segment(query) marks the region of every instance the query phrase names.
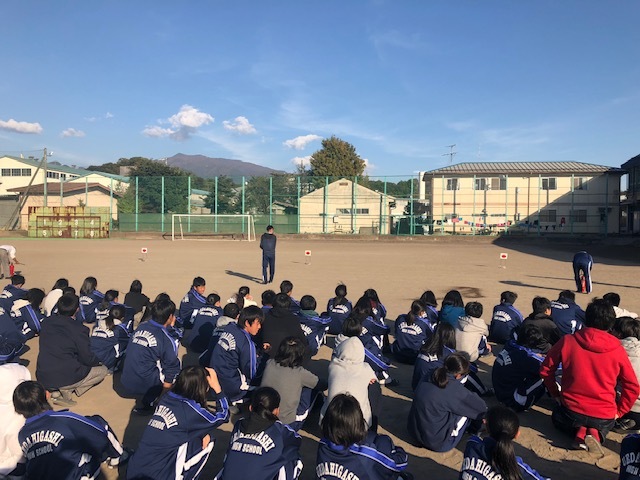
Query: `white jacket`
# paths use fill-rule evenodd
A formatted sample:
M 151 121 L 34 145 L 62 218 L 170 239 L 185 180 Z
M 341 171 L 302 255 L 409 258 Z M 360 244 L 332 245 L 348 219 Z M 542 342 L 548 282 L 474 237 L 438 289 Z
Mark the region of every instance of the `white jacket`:
M 16 468 L 18 463 L 22 458 L 22 452 L 18 439 L 18 433 L 26 421 L 24 417 L 15 412 L 12 399 L 15 387 L 24 381 L 31 380 L 31 376 L 27 368 L 17 363 L 9 363 L 0 366 L 0 476 L 6 475 Z
M 628 355 L 633 368 L 636 374 L 636 376 L 640 381 L 640 341 L 635 337 L 628 337 L 621 340 L 621 343 Z M 637 399 L 631 409 L 633 412 L 640 413 L 640 399 Z

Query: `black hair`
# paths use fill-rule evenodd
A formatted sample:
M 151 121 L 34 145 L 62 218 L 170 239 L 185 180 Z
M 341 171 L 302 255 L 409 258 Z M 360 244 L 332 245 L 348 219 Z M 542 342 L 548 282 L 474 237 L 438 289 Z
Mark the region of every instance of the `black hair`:
M 62 289 L 62 295 L 76 295 L 76 291 L 74 287 L 70 286 L 68 286 Z
M 425 306 L 437 307 L 438 304 L 435 295 L 433 291 L 429 290 L 427 290 L 421 295 L 420 300 Z
M 152 318 L 159 323 L 165 325 L 168 321 L 172 315 L 175 315 L 176 307 L 175 303 L 167 296 L 167 298 L 160 298 L 153 302 L 150 307 L 151 313 Z
M 334 306 L 342 305 L 346 305 L 348 301 L 346 297 L 347 295 L 347 286 L 344 284 L 339 284 L 335 289 L 335 290 Z
M 466 356 L 459 352 L 456 352 L 449 355 L 444 361 L 444 365 L 436 369 L 433 374 L 433 383 L 443 390 L 449 382 L 449 375 L 455 376 L 468 374 L 470 366 L 470 363 Z
M 616 316 L 612 306 L 608 302 L 603 299 L 595 298 L 587 307 L 585 311 L 585 326 L 594 328 L 605 331 L 609 331 L 615 322 Z
M 130 286 L 129 292 L 134 293 L 142 293 L 142 284 L 139 280 L 135 279 L 137 280 L 133 280 Z
M 54 285 L 53 284 L 52 290 L 59 289 L 61 290 L 69 286 L 69 283 L 67 279 L 65 278 L 61 278 L 57 280 L 56 281 Z
M 210 293 L 207 297 L 206 300 L 207 305 L 209 305 L 213 306 L 220 301 L 220 297 L 218 294 L 214 293 Z
M 245 298 L 250 292 L 250 288 L 247 286 L 241 286 L 239 289 L 238 294 Z
M 539 348 L 545 341 L 543 333 L 539 326 L 534 323 L 526 323 L 521 326 L 518 332 L 518 337 L 516 343 L 526 348 Z
M 371 288 L 367 289 L 362 296 L 367 298 L 372 302 L 372 306 L 374 306 L 381 303 L 380 302 L 379 297 L 376 290 Z
M 79 300 L 78 296 L 74 295 L 62 295 L 57 303 L 58 313 L 64 316 L 73 316 L 78 309 L 79 305 Z
M 640 320 L 627 316 L 616 318 L 616 319 L 612 328 L 611 333 L 618 338 L 623 339 L 623 338 L 634 337 L 640 339 Z
M 575 301 L 575 293 L 572 291 L 568 290 L 564 290 L 559 293 L 558 301 L 559 300 L 567 300 L 573 302 Z
M 42 302 L 45 296 L 45 292 L 41 289 L 37 288 L 32 288 L 28 290 L 25 298 L 30 304 L 34 309 L 39 309 Z
M 351 314 L 355 316 L 361 320 L 361 321 L 373 315 L 372 311 L 371 300 L 367 297 L 361 296 L 353 307 Z
M 251 403 L 250 403 L 252 415 L 256 415 L 266 420 L 275 422 L 278 418 L 273 412 L 280 406 L 281 396 L 274 388 L 265 386 L 259 388 L 254 391 L 251 397 Z
M 497 405 L 490 408 L 486 414 L 486 426 L 490 437 L 496 441 L 491 457 L 491 464 L 500 473 L 502 480 L 522 480 L 513 445 L 513 441 L 517 435 L 519 430 L 519 419 L 517 414 L 508 407 Z
M 107 317 L 104 319 L 106 327 L 110 330 L 113 330 L 116 326 L 115 320 L 121 321 L 119 322 L 124 324 L 124 319 L 126 310 L 124 305 L 117 304 L 110 307 Z
M 505 291 L 501 293 L 500 301 L 504 303 L 507 303 L 513 305 L 517 299 L 518 297 L 517 293 L 510 291 Z
M 182 369 L 176 379 L 172 389 L 173 393 L 196 402 L 206 409 L 207 407 L 207 394 L 210 387 L 207 379 L 208 374 L 204 368 L 200 366 L 189 366 Z
M 550 300 L 544 297 L 537 296 L 532 299 L 532 310 L 534 315 L 539 314 L 544 314 L 547 310 L 551 308 L 551 304 Z
M 293 284 L 291 281 L 287 280 L 283 280 L 280 285 L 280 291 L 281 293 L 289 295 L 293 289 Z
M 23 285 L 26 281 L 24 276 L 15 274 L 11 277 L 11 281 L 12 285 Z
M 97 284 L 97 279 L 95 277 L 89 276 L 90 277 L 86 277 L 81 286 L 80 291 L 80 295 L 84 296 L 92 294 L 97 288 L 98 282 Z
M 285 293 L 280 293 L 275 296 L 273 306 L 276 307 L 285 309 L 289 309 L 291 305 L 291 298 Z
M 148 308 L 145 309 L 142 319 L 140 321 L 141 323 L 147 321 L 153 317 L 153 315 L 152 308 L 154 304 L 160 301 L 162 301 L 171 300 L 169 295 L 165 292 L 160 292 L 155 298 Z
M 206 284 L 206 282 L 204 278 L 199 276 L 194 278 L 192 283 L 192 287 L 196 287 L 205 286 Z
M 458 290 L 449 290 L 445 295 L 442 302 L 442 306 L 448 305 L 456 307 L 464 307 L 464 302 L 462 296 Z
M 310 295 L 305 295 L 301 297 L 300 302 L 300 306 L 301 310 L 315 310 L 317 307 L 317 303 L 314 297 Z
M 413 325 L 417 317 L 419 319 L 420 313 L 424 312 L 425 308 L 424 304 L 418 300 L 414 300 L 411 305 L 410 311 L 408 313 L 405 317 L 405 322 L 406 320 L 407 325 Z
M 253 325 L 256 320 L 262 325 L 264 318 L 264 313 L 262 309 L 257 306 L 253 305 L 245 308 L 240 312 L 237 323 L 240 328 L 244 329 L 246 325 Z
M 436 327 L 433 334 L 421 348 L 420 352 L 425 355 L 433 355 L 440 357 L 442 354 L 445 347 L 455 350 L 456 346 L 455 327 L 448 323 L 444 322 L 440 322 Z
M 274 357 L 274 361 L 283 367 L 292 368 L 303 366 L 305 351 L 305 346 L 300 338 L 292 336 L 285 338 L 282 340 Z
M 465 307 L 465 314 L 468 316 L 478 318 L 482 317 L 483 311 L 483 307 L 481 303 L 477 302 L 468 302 Z
M 271 225 L 268 225 L 266 228 L 267 233 L 269 230 L 273 230 L 275 228 Z
M 363 326 L 361 320 L 355 315 L 351 314 L 344 320 L 342 330 L 342 334 L 348 337 L 357 337 L 361 335 L 363 330 Z
M 322 423 L 322 436 L 334 444 L 347 448 L 354 444 L 361 443 L 366 437 L 368 430 L 360 405 L 357 399 L 349 394 L 342 393 L 335 396 L 329 404 L 324 416 Z
M 105 310 L 109 308 L 111 304 L 111 302 L 114 302 L 119 296 L 119 292 L 116 290 L 107 290 L 104 295 L 103 299 L 102 300 L 98 306 L 98 309 L 103 310 Z
M 612 306 L 619 307 L 621 299 L 619 294 L 618 294 L 614 292 L 609 292 L 603 296 L 603 299 Z
M 268 289 L 263 292 L 261 296 L 262 304 L 265 306 L 273 306 L 275 300 L 276 294 L 274 290 Z
M 223 310 L 223 315 L 230 318 L 235 319 L 237 319 L 239 314 L 240 314 L 240 310 L 239 306 L 235 303 L 231 302 L 233 303 L 230 303 L 226 304 Z
M 46 398 L 46 391 L 43 385 L 35 381 L 24 381 L 17 386 L 14 390 L 12 399 L 15 411 L 26 418 L 30 418 L 44 412 L 52 409 Z

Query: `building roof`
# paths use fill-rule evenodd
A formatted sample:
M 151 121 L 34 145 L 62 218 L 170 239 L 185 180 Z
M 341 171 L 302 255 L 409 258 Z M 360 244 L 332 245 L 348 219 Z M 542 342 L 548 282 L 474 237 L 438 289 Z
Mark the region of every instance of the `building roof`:
M 87 190 L 91 191 L 98 190 L 110 195 L 110 189 L 107 187 L 97 182 L 82 183 L 74 182 L 47 182 L 47 194 L 51 196 L 60 195 L 60 188 L 62 185 L 63 195 L 68 194 L 82 193 Z M 44 184 L 36 184 L 30 186 L 29 195 L 44 195 Z M 13 192 L 22 194 L 26 192 L 28 186 L 23 186 L 7 189 L 7 192 Z M 113 194 L 115 196 L 121 196 L 114 189 Z
M 129 177 L 102 172 L 67 166 L 54 163 L 47 163 L 47 170 L 52 171 L 75 175 L 82 177 L 94 174 L 103 176 L 123 182 L 129 182 Z M 37 168 L 41 163 L 41 159 L 35 158 L 24 158 L 8 155 L 4 155 L 0 158 L 9 158 L 13 160 L 18 161 L 30 166 Z
M 424 178 L 439 175 L 499 175 L 503 174 L 512 175 L 530 175 L 549 174 L 560 175 L 583 174 L 601 174 L 606 173 L 625 174 L 624 170 L 619 168 L 578 162 L 465 162 L 429 171 L 424 173 Z
M 631 168 L 636 166 L 640 166 L 640 155 L 636 155 L 638 156 L 633 157 L 626 162 L 622 164 L 622 168 L 625 169 Z

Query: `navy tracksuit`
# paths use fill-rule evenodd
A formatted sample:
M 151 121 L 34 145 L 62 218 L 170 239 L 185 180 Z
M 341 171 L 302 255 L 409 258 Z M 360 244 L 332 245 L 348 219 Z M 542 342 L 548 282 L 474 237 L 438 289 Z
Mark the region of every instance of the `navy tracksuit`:
M 207 348 L 217 324 L 217 320 L 222 314 L 222 310 L 215 306 L 208 305 L 199 309 L 195 317 L 192 330 L 186 334 L 183 340 L 183 344 L 196 353 L 203 353 Z
M 95 323 L 96 319 L 96 308 L 102 301 L 104 297 L 104 294 L 96 290 L 91 293 L 92 294 L 80 296 L 79 301 L 80 303 L 78 312 L 75 318 L 84 323 Z
M 320 347 L 325 343 L 326 333 L 332 320 L 331 317 L 325 314 L 321 315 L 317 315 L 316 312 L 306 311 L 301 310 L 296 314 L 299 318 L 302 330 L 303 331 L 308 342 L 311 355 L 312 357 L 318 353 Z
M 387 372 L 390 366 L 390 362 L 382 353 L 381 349 L 373 337 L 364 333 L 359 337 L 363 344 L 365 349 L 365 360 L 373 369 L 379 379 L 384 379 L 388 377 Z
M 444 366 L 444 361 L 450 354 L 456 351 L 444 346 L 442 354 L 438 356 L 432 355 L 419 354 L 416 360 L 412 380 L 412 387 L 414 391 L 421 381 L 430 381 L 434 371 L 438 368 Z
M 229 420 L 228 402 L 224 394 L 217 395 L 218 412 L 213 413 L 193 400 L 185 398 L 169 391 L 160 401 L 143 434 L 136 451 L 130 460 L 127 470 L 127 479 L 164 480 L 187 480 L 196 479 L 206 462 L 215 442 L 212 434 L 217 427 Z M 203 439 L 207 434 L 211 435 L 211 440 L 207 447 L 203 449 Z
M 40 332 L 42 322 L 45 317 L 43 313 L 39 310 L 34 309 L 31 305 L 26 305 L 15 311 L 11 311 L 10 315 L 18 328 L 25 337 L 26 340 L 33 338 Z
M 132 307 L 116 302 L 110 302 L 109 306 L 104 309 L 100 309 L 99 305 L 96 306 L 95 317 L 96 322 L 101 323 L 108 317 L 110 308 L 115 305 L 119 305 L 125 308 L 125 314 L 123 323 L 124 323 L 129 331 L 132 332 L 133 328 L 134 319 L 135 311 Z
M 271 233 L 263 233 L 259 245 L 262 250 L 263 254 L 262 264 L 263 282 L 273 282 L 275 271 L 275 261 L 277 237 Z M 269 275 L 267 275 L 267 269 L 269 269 Z
M 58 411 L 49 410 L 29 418 L 17 436 L 26 459 L 26 478 L 38 479 L 51 478 L 73 480 L 86 480 L 96 478 L 100 473 L 100 465 L 107 457 L 116 458 L 123 453 L 122 447 L 105 421 L 99 416 L 85 417 L 66 410 Z
M 316 465 L 316 478 L 323 480 L 365 479 L 370 480 L 394 480 L 398 478 L 400 473 L 406 469 L 409 455 L 401 448 L 394 445 L 390 437 L 383 435 L 378 435 L 370 431 L 362 443 L 352 445 L 347 448 L 332 443 L 326 439 L 321 439 L 318 449 Z
M 406 320 L 407 315 L 402 314 L 395 320 L 395 340 L 391 347 L 392 352 L 398 360 L 405 363 L 414 364 L 422 346 L 433 334 L 433 327 L 427 317 L 423 318 L 416 318 L 413 324 L 409 325 Z
M 621 464 L 620 467 L 620 474 L 618 480 L 636 480 L 640 479 L 640 434 L 630 434 L 623 439 L 621 444 L 620 455 Z
M 522 313 L 511 304 L 507 303 L 502 303 L 494 307 L 492 318 L 489 328 L 489 340 L 497 343 L 504 344 L 508 342 L 512 337 L 512 332 L 518 328 L 523 323 L 524 319 Z
M 234 480 L 238 478 L 256 480 L 296 480 L 303 469 L 299 451 L 301 443 L 301 438 L 294 430 L 278 421 L 272 421 L 252 414 L 248 419 L 241 419 L 235 424 L 225 458 L 223 467 L 214 480 Z
M 497 356 L 492 371 L 492 381 L 497 400 L 516 411 L 523 411 L 528 409 L 543 396 L 546 390 L 539 374 L 540 368 L 545 356 L 541 350 L 529 349 L 519 345 L 511 339 Z
M 193 326 L 195 318 L 199 309 L 207 305 L 206 298 L 202 295 L 201 295 L 192 287 L 183 298 L 180 303 L 177 318 L 177 324 L 182 327 L 189 328 Z
M 563 299 L 551 302 L 551 317 L 563 336 L 567 334 L 572 334 L 583 328 L 585 319 L 585 312 L 579 305 L 563 298 Z
M 18 327 L 9 313 L 4 311 L 0 306 L 0 336 L 10 343 L 14 347 L 16 352 L 18 352 L 22 350 L 26 341 L 26 336 L 22 333 L 22 329 Z
M 380 349 L 382 349 L 384 344 L 384 338 L 389 332 L 389 327 L 384 324 L 384 317 L 381 321 L 375 316 L 369 316 L 364 319 L 362 323 L 363 327 L 363 331 L 362 335 L 370 338 L 377 344 Z
M 7 312 L 11 312 L 13 305 L 15 301 L 20 299 L 24 299 L 27 293 L 27 291 L 21 288 L 17 287 L 12 284 L 8 284 L 0 294 L 0 307 L 2 308 Z
M 491 457 L 496 444 L 495 440 L 489 437 L 482 439 L 474 435 L 470 437 L 465 449 L 459 480 L 493 480 L 501 477 L 500 472 L 493 467 Z M 525 463 L 520 457 L 516 457 L 517 464 L 519 468 L 521 476 L 523 480 L 548 480 Z
M 573 269 L 577 292 L 582 292 L 582 288 L 580 276 L 581 272 L 585 278 L 586 288 L 586 292 L 589 293 L 592 291 L 592 283 L 590 274 L 593 264 L 593 257 L 585 251 L 580 251 L 573 256 Z
M 131 336 L 126 324 L 117 324 L 112 331 L 107 328 L 97 327 L 93 329 L 90 339 L 90 346 L 92 351 L 102 364 L 112 371 L 116 368 L 124 356 Z
M 329 328 L 329 333 L 336 335 L 342 333 L 343 323 L 350 314 L 352 310 L 352 303 L 346 299 L 346 304 L 335 305 L 335 298 L 333 298 L 328 301 L 327 308 L 327 312 L 331 318 L 331 322 Z

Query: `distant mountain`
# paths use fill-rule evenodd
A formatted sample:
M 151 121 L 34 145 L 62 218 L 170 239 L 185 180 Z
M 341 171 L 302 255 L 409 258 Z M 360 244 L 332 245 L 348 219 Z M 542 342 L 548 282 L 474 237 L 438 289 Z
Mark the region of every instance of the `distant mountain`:
M 238 160 L 208 157 L 203 155 L 188 155 L 179 153 L 171 157 L 167 157 L 166 161 L 169 166 L 181 168 L 203 178 L 212 178 L 218 176 L 245 176 L 249 177 L 258 176 L 269 176 L 273 173 L 283 173 L 283 172 L 251 163 Z

